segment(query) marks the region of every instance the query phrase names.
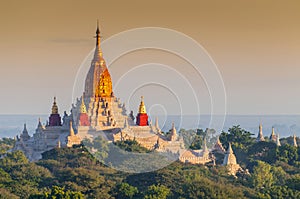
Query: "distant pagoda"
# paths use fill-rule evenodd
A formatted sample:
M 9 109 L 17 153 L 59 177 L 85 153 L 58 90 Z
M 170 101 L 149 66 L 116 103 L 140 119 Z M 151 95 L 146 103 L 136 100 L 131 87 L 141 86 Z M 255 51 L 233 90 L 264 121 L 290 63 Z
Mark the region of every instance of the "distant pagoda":
M 258 135 L 257 137 L 256 140 L 258 142 L 262 141 L 265 141 L 263 134 L 262 128 L 262 124 L 260 122 Z
M 277 141 L 277 137 L 275 133 L 274 127 L 272 127 L 272 131 L 269 139 L 271 140 L 269 141 L 273 141 L 275 144 Z
M 239 169 L 241 169 L 240 165 L 238 164 L 237 163 L 236 158 L 233 152 L 231 145 L 231 143 L 229 143 L 227 151 L 226 151 L 223 163 L 223 166 L 226 166 L 228 170 L 228 174 L 233 175 L 235 175 Z

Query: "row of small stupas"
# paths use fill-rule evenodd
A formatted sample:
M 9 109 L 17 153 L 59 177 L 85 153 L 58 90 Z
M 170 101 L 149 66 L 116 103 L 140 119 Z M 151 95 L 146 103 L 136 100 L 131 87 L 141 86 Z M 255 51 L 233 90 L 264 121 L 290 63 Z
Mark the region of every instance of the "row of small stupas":
M 277 146 L 281 146 L 279 134 L 277 134 L 276 136 L 274 127 L 272 127 L 272 131 L 270 137 L 269 136 L 269 141 L 276 143 Z M 263 136 L 262 124 L 259 125 L 259 130 L 256 140 L 257 142 L 266 141 L 264 135 Z M 293 143 L 292 145 L 296 147 L 298 147 L 297 140 L 295 134 L 293 136 Z
M 65 111 L 62 118 L 59 113 L 56 98 L 54 98 L 51 116 L 44 126 L 39 119 L 37 129 L 31 138 L 25 126 L 23 131 L 19 137 L 13 150 L 22 150 L 30 161 L 34 161 L 40 159 L 42 153 L 56 147 L 70 147 L 81 142 L 84 138 L 92 139 L 100 135 L 104 136 L 110 142 L 114 142 L 122 140 L 135 140 L 142 146 L 152 150 L 156 150 L 160 152 L 170 152 L 180 154 L 179 159 L 183 162 L 187 162 L 195 164 L 204 164 L 213 161 L 213 157 L 205 145 L 202 150 L 185 150 L 184 142 L 182 137 L 178 135 L 174 123 L 168 137 L 161 132 L 157 117 L 154 125 L 149 121 L 143 97 L 141 98 L 141 102 L 136 117 L 132 110 L 128 115 L 125 106 L 113 93 L 111 77 L 107 67 L 100 47 L 101 41 L 99 29 L 97 25 L 96 36 L 96 46 L 91 65 L 86 77 L 84 91 L 83 95 L 73 104 L 69 116 Z M 225 151 L 220 144 L 219 149 L 223 152 Z

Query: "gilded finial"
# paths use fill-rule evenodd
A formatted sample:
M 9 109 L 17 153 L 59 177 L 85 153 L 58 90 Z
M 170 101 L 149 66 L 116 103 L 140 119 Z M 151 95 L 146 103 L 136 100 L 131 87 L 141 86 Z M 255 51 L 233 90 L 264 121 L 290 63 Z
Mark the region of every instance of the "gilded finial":
M 84 97 L 82 94 L 81 104 L 80 109 L 80 113 L 87 113 L 86 108 L 84 101 Z
M 58 107 L 56 101 L 56 97 L 54 97 L 54 100 L 52 108 L 52 114 L 58 114 Z
M 141 100 L 139 108 L 139 113 L 146 114 L 146 108 L 144 102 L 144 98 L 145 97 L 141 96 Z

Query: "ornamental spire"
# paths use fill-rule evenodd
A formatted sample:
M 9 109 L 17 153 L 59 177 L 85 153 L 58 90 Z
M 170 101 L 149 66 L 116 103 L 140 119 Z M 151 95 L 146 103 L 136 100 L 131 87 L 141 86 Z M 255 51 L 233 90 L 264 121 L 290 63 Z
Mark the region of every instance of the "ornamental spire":
M 20 138 L 24 141 L 26 141 L 30 139 L 30 137 L 27 130 L 26 125 L 26 123 L 24 123 L 24 128 L 20 136 Z
M 234 155 L 231 145 L 231 144 L 230 142 L 224 158 L 223 165 L 235 165 L 237 164 L 235 155 Z
M 52 108 L 52 114 L 58 114 L 58 107 L 56 101 L 56 97 L 54 97 L 54 100 Z
M 221 152 L 219 153 L 224 153 L 225 151 L 224 147 L 223 147 L 221 142 L 220 141 L 219 137 L 218 135 L 217 140 L 214 146 L 214 150 Z
M 293 136 L 293 145 L 294 147 L 298 147 L 296 137 L 295 133 Z
M 272 132 L 269 139 L 271 140 L 269 141 L 277 142 L 277 140 L 275 132 L 274 127 L 272 127 Z
M 73 128 L 72 121 L 70 121 L 70 127 L 69 136 L 75 136 L 74 129 Z
M 38 121 L 38 128 L 42 128 L 41 119 L 39 116 Z
M 277 146 L 281 146 L 279 135 L 278 133 L 277 135 L 276 144 Z
M 96 61 L 100 61 L 100 65 L 102 66 L 102 65 L 106 67 L 105 63 L 102 57 L 102 52 L 100 47 L 101 41 L 101 39 L 99 27 L 99 20 L 97 20 L 96 37 L 95 35 L 96 41 L 96 46 L 94 56 L 94 60 Z
M 139 113 L 144 114 L 146 114 L 146 110 L 144 102 L 144 98 L 145 97 L 141 96 L 141 100 L 139 108 Z
M 26 127 L 26 123 L 24 123 L 23 134 L 28 134 L 27 128 Z
M 258 135 L 256 139 L 257 142 L 261 141 L 265 141 L 264 138 L 262 130 L 262 124 L 260 123 L 259 127 L 259 131 Z
M 80 109 L 80 113 L 87 113 L 86 108 L 84 101 L 84 97 L 82 94 L 81 104 Z
M 170 134 L 170 139 L 171 141 L 175 141 L 177 138 L 177 133 L 174 122 L 172 122 L 172 128 Z
M 100 34 L 99 25 L 99 21 L 97 18 L 97 23 L 96 36 L 96 46 L 100 46 Z

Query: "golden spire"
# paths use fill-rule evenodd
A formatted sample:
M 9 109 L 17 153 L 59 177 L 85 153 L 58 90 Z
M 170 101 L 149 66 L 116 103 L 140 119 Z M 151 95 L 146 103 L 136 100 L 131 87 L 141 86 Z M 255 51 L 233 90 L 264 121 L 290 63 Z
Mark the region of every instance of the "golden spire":
M 70 121 L 70 127 L 69 136 L 75 136 L 74 129 L 73 128 L 72 121 Z
M 139 108 L 139 113 L 144 114 L 146 114 L 146 110 L 144 102 L 144 98 L 145 97 L 141 96 L 141 102 Z
M 58 107 L 56 103 L 56 97 L 54 97 L 54 100 L 52 108 L 52 114 L 58 114 Z
M 86 108 L 84 101 L 84 97 L 82 94 L 81 104 L 80 109 L 80 113 L 87 113 Z

